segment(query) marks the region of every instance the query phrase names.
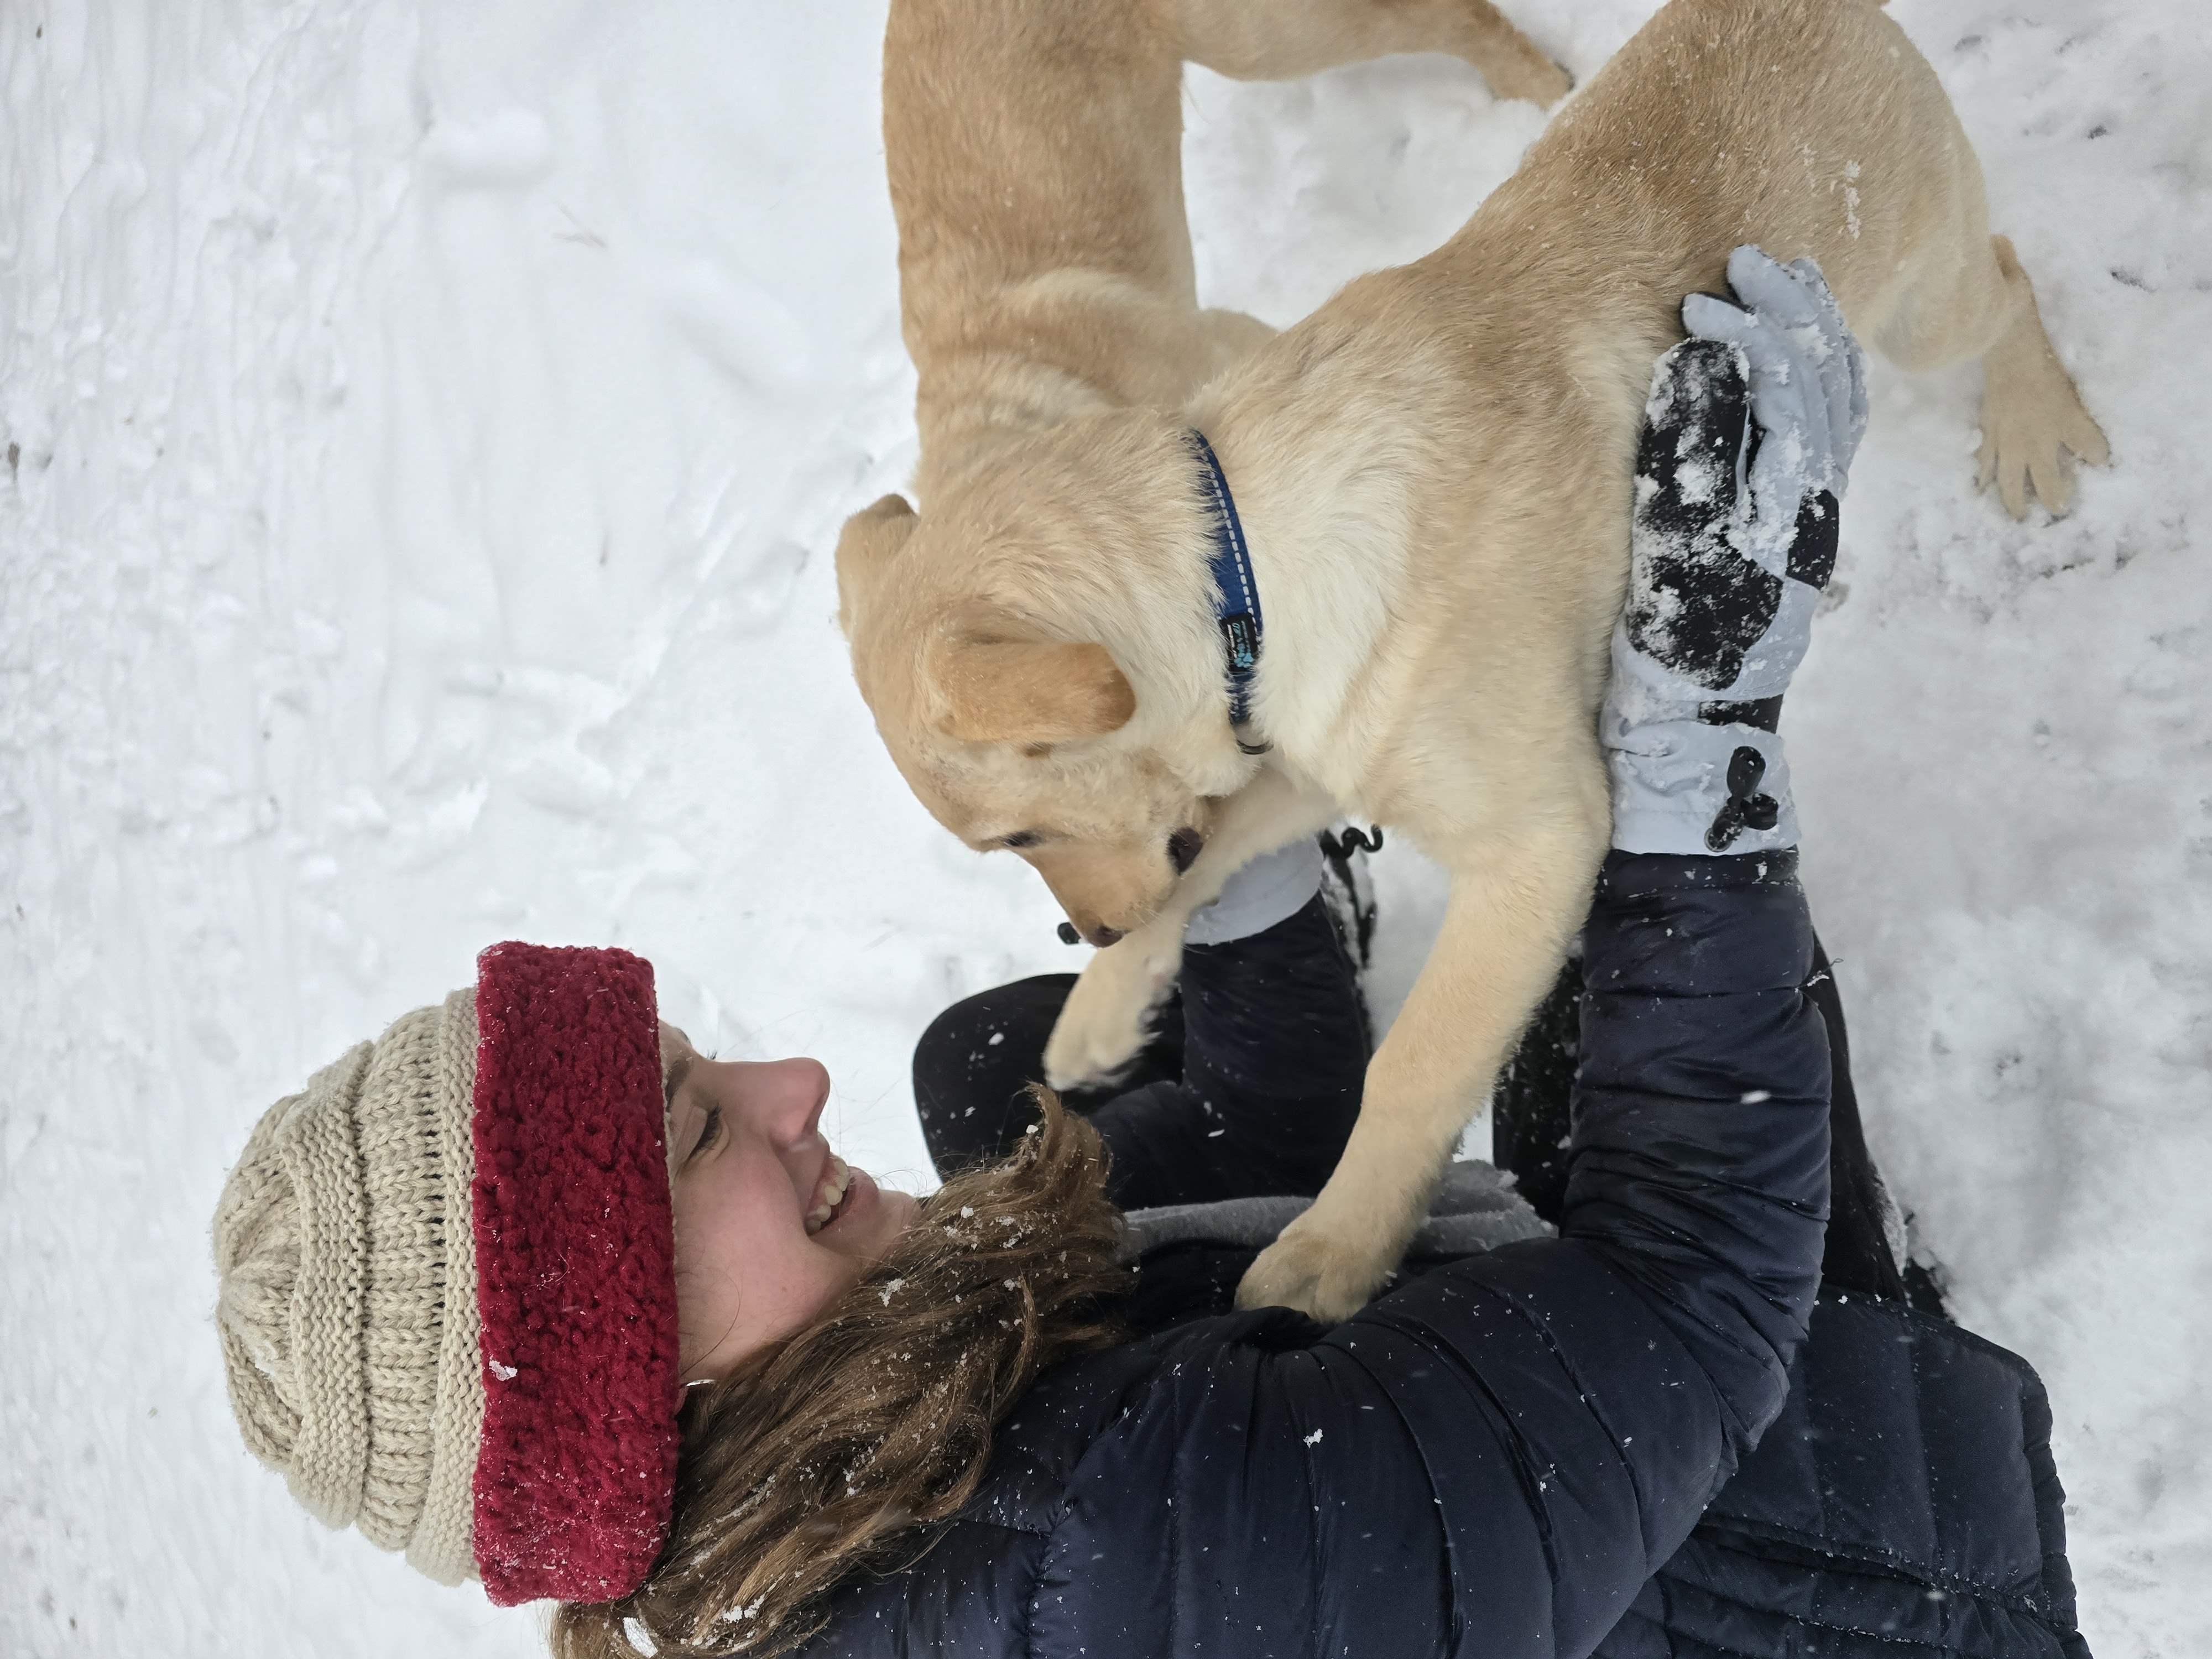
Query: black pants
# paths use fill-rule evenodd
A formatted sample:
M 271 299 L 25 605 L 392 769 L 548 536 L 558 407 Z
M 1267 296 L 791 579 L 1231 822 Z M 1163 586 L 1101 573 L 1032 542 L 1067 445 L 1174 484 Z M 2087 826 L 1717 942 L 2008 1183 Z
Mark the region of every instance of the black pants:
M 1181 982 L 1133 1070 L 1109 1091 L 1070 1093 L 1065 1103 L 1092 1118 L 1114 1152 L 1109 1193 L 1124 1209 L 1258 1194 L 1316 1193 L 1340 1156 L 1355 1116 L 1370 1045 L 1354 967 L 1319 900 L 1252 939 L 1188 951 Z M 1075 975 L 1054 974 L 1013 982 L 964 1000 L 938 1017 L 915 1048 L 913 1081 L 923 1131 L 939 1176 L 1006 1157 L 1031 1117 L 1025 1089 L 1042 1075 L 1042 1054 Z M 1822 1275 L 1842 1290 L 1942 1311 L 1939 1290 L 1923 1269 L 1896 1261 L 1886 1231 L 1887 1198 L 1864 1138 L 1850 1073 L 1848 1037 L 1837 985 L 1818 947 L 1806 991 L 1828 1027 L 1832 1068 L 1832 1196 Z M 1571 1097 L 1579 1039 L 1580 964 L 1571 960 L 1536 1013 L 1492 1096 L 1493 1158 L 1542 1218 L 1556 1222 L 1565 1197 Z

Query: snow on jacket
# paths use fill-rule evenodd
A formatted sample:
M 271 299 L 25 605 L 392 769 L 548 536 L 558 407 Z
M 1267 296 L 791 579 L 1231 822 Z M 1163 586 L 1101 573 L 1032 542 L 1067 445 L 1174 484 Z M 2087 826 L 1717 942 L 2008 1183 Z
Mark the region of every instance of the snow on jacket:
M 1826 1199 L 1827 1057 L 1823 1024 L 1802 994 L 1813 938 L 1792 855 L 1699 859 L 1613 855 L 1584 937 L 1584 1054 L 1577 1085 L 1572 1177 L 1559 1233 L 1437 1264 L 1328 1330 L 1287 1310 L 1206 1315 L 1068 1364 L 1040 1381 L 1003 1425 L 984 1490 L 908 1571 L 849 1587 L 811 1653 L 1252 1659 L 1329 1655 L 1588 1655 L 1617 1626 L 1778 1412 L 1814 1300 Z

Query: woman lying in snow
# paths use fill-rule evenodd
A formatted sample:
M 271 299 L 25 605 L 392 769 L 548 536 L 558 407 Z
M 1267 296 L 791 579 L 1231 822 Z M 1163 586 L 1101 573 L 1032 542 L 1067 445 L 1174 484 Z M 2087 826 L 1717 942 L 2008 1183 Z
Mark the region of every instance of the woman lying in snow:
M 916 1052 L 916 1097 L 945 1186 L 924 1200 L 884 1191 L 831 1155 L 817 1128 L 828 1079 L 815 1062 L 715 1063 L 655 1018 L 650 966 L 624 952 L 500 945 L 483 954 L 476 987 L 402 1019 L 263 1117 L 218 1208 L 219 1325 L 240 1426 L 305 1505 L 451 1583 L 477 1574 L 497 1602 L 555 1597 L 557 1653 L 1127 1656 L 1847 1654 L 2079 1655 L 2042 1389 L 2025 1364 L 1911 1304 L 1852 1108 L 1839 1012 L 1795 874 L 1796 830 L 1774 720 L 1835 552 L 1836 501 L 1863 417 L 1856 353 L 1816 275 L 1742 252 L 1729 268 L 1741 306 L 1700 295 L 1656 378 L 1639 468 L 1635 576 L 1604 720 L 1618 825 L 1577 963 L 1500 1091 L 1498 1144 L 1518 1193 L 1480 1165 L 1454 1170 L 1395 1286 L 1330 1330 L 1286 1310 L 1229 1311 L 1244 1265 L 1327 1176 L 1354 1117 L 1369 1043 L 1352 963 L 1306 847 L 1254 866 L 1200 922 L 1146 1083 L 1072 1113 L 1026 1092 L 1066 980 L 1024 981 L 950 1010 Z

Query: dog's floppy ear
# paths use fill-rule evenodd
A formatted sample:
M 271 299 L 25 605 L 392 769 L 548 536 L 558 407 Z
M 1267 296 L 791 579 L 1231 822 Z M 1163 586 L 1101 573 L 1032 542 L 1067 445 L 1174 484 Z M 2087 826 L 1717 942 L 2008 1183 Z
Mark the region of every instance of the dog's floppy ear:
M 1134 692 L 1103 645 L 1005 637 L 1009 629 L 968 628 L 941 635 L 927 654 L 928 672 L 945 708 L 939 729 L 961 741 L 1044 744 L 1109 733 L 1127 723 L 1136 709 Z
M 850 639 L 857 607 L 907 542 L 920 521 L 908 503 L 900 495 L 890 493 L 848 519 L 841 532 L 836 554 L 840 628 Z

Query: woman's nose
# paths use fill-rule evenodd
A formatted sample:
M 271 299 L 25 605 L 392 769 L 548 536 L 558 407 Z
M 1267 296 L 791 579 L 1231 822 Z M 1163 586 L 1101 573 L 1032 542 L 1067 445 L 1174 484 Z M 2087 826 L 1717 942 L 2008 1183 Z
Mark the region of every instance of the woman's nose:
M 756 1132 L 779 1146 L 793 1144 L 815 1132 L 830 1083 L 826 1069 L 817 1060 L 799 1057 L 769 1062 L 729 1062 L 732 1088 L 738 1113 Z

